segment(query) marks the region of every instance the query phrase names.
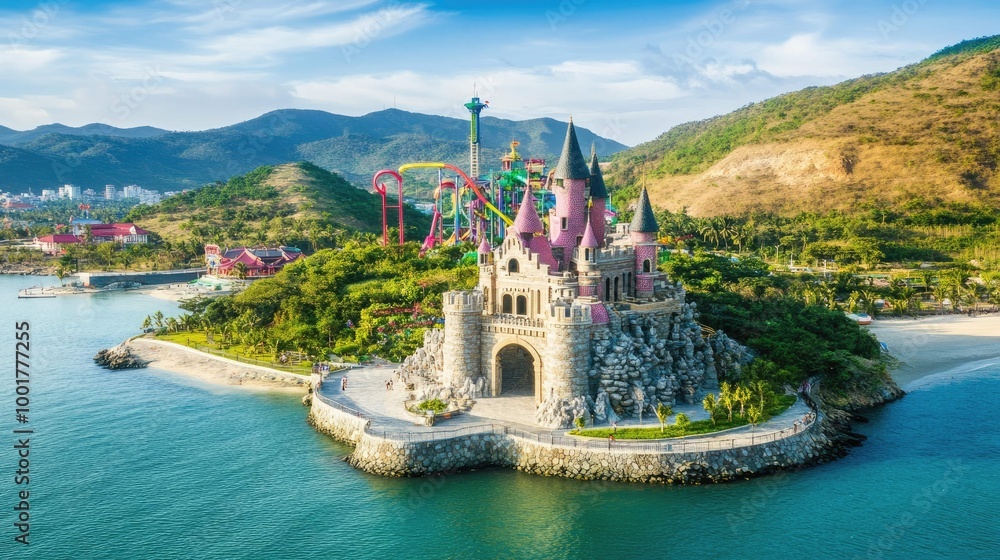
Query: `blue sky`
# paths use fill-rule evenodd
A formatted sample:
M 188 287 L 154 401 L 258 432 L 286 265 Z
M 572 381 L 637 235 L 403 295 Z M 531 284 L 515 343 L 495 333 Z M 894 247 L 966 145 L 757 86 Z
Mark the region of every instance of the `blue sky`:
M 465 118 L 463 105 L 475 87 L 491 105 L 487 115 L 516 119 L 573 116 L 578 124 L 630 145 L 652 139 L 676 124 L 728 112 L 748 103 L 811 85 L 829 84 L 866 73 L 890 71 L 964 39 L 1000 33 L 1000 6 L 986 0 L 731 0 L 719 2 L 564 0 L 479 2 L 338 0 L 175 0 L 137 1 L 9 0 L 0 7 L 0 73 L 0 125 L 22 130 L 53 122 L 76 126 L 98 121 L 121 127 L 148 125 L 174 130 L 198 130 L 233 124 L 281 107 L 309 108 L 356 116 L 388 107 Z

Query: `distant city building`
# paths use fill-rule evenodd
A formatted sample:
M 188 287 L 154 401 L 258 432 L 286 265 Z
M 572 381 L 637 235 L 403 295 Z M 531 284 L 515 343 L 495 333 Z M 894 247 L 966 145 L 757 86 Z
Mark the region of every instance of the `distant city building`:
M 115 185 L 106 185 L 105 187 L 104 196 L 105 200 L 112 201 L 118 199 L 118 194 Z
M 59 196 L 57 190 L 49 189 L 43 189 L 41 195 L 41 201 L 48 201 L 57 199 Z
M 69 199 L 73 200 L 82 198 L 82 192 L 80 187 L 69 184 L 67 184 L 60 187 L 58 191 L 58 199 Z
M 93 189 L 87 189 L 83 191 L 83 197 L 86 198 L 92 199 L 96 198 L 97 194 Z
M 137 185 L 128 185 L 123 188 L 122 198 L 133 198 L 138 199 L 143 189 Z
M 139 200 L 141 204 L 147 204 L 151 205 L 156 204 L 160 202 L 162 197 L 159 192 L 143 190 L 144 191 L 140 193 Z
M 5 211 L 21 211 L 34 209 L 36 207 L 31 204 L 24 202 L 19 199 L 9 199 L 4 202 L 3 207 Z

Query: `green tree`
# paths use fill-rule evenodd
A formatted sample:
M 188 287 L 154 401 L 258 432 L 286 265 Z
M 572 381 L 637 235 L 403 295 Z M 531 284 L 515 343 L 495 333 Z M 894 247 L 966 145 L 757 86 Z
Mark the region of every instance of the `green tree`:
M 718 399 L 714 393 L 709 393 L 704 398 L 702 402 L 704 409 L 709 413 L 713 426 L 717 425 L 717 418 L 720 413 L 721 408 Z
M 661 424 L 661 433 L 663 433 L 665 429 L 665 425 L 668 418 L 672 413 L 672 410 L 670 406 L 666 405 L 662 402 L 659 402 L 655 410 L 656 415 L 658 419 Z
M 114 242 L 102 242 L 97 245 L 96 249 L 97 253 L 105 262 L 105 270 L 109 269 L 113 261 L 116 248 Z
M 763 407 L 756 405 L 752 405 L 747 408 L 746 417 L 747 421 L 751 424 L 751 432 L 755 427 L 759 423 L 763 416 Z
M 677 413 L 675 420 L 675 426 L 677 426 L 683 436 L 690 427 L 691 421 L 687 415 L 683 413 Z

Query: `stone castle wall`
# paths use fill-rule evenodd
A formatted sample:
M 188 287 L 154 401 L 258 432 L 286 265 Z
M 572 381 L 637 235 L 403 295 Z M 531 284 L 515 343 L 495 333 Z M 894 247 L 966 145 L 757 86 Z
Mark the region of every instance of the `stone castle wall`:
M 494 466 L 512 468 L 533 474 L 591 480 L 656 483 L 690 483 L 717 482 L 771 473 L 777 470 L 797 467 L 825 460 L 836 445 L 826 434 L 824 416 L 798 433 L 774 441 L 730 449 L 690 452 L 663 452 L 633 451 L 619 443 L 612 449 L 555 445 L 509 433 L 503 426 L 485 426 L 485 432 L 419 442 L 395 440 L 364 432 L 359 420 L 342 411 L 330 407 L 317 399 L 310 414 L 310 423 L 322 432 L 357 446 L 347 461 L 354 467 L 370 473 L 393 477 L 426 476 Z

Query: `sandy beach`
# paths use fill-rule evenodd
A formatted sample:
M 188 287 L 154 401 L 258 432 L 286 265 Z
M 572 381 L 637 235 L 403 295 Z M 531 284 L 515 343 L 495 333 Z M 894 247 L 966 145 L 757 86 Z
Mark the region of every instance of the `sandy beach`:
M 161 369 L 191 377 L 209 383 L 243 387 L 252 389 L 289 392 L 303 395 L 307 390 L 311 379 L 307 376 L 287 373 L 211 355 L 176 344 L 142 337 L 129 340 L 126 345 L 133 354 L 150 362 L 150 367 Z
M 900 367 L 891 372 L 898 385 L 905 390 L 908 385 L 921 378 L 953 369 L 966 363 L 991 359 L 1000 359 L 1000 315 L 990 315 L 975 317 L 960 315 L 943 315 L 915 320 L 905 319 L 878 320 L 868 327 L 880 340 L 888 345 L 890 353 L 901 361 Z

